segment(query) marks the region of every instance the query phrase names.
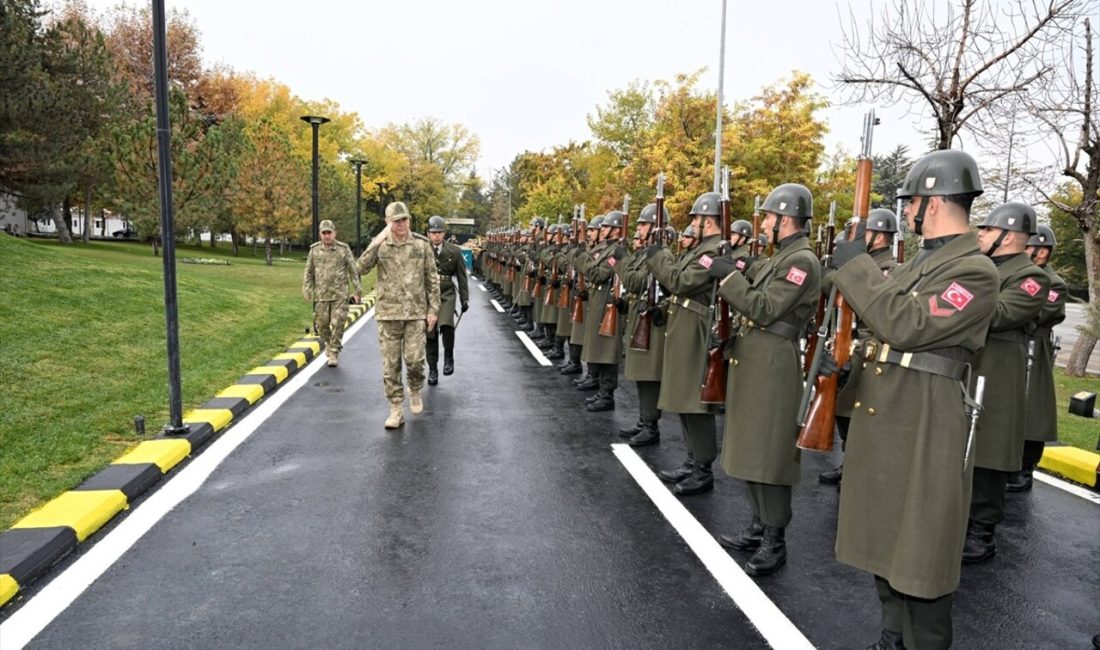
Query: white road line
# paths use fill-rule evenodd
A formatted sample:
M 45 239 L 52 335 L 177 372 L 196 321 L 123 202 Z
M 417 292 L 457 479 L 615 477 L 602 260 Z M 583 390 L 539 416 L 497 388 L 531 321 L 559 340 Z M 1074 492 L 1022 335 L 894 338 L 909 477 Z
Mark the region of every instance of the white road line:
M 515 333 L 520 339 L 528 350 L 539 364 L 543 366 L 549 366 L 553 365 L 551 361 L 547 359 L 526 333 L 522 331 L 515 331 Z
M 627 444 L 611 444 L 613 452 L 647 495 L 758 631 L 773 648 L 790 649 L 814 649 L 813 645 L 762 591 L 756 584 L 663 484 L 640 457 Z
M 485 292 L 487 291 L 486 287 L 482 284 L 479 284 L 478 286 L 481 291 Z
M 1066 481 L 1039 471 L 1035 471 L 1033 475 L 1034 479 L 1043 482 L 1077 496 L 1100 505 L 1100 494 Z
M 493 299 L 489 300 L 493 306 L 498 312 L 502 313 L 506 310 L 501 306 L 497 300 Z
M 107 570 L 164 516 L 198 489 L 224 460 L 319 370 L 325 365 L 325 358 L 319 355 L 251 413 L 223 434 L 177 474 L 172 477 L 114 528 L 0 625 L 0 646 L 5 650 L 18 650 L 27 644 L 71 604 L 78 596 Z M 373 308 L 348 329 L 343 337 L 346 343 L 375 314 Z

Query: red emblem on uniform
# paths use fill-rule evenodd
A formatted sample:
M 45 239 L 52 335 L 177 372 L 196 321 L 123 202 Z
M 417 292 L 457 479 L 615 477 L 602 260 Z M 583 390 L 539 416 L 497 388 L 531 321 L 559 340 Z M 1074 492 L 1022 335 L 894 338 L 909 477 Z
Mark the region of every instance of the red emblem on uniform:
M 801 287 L 807 277 L 807 273 L 796 267 L 792 266 L 788 272 L 785 279 L 790 282 Z
M 1041 285 L 1032 278 L 1029 277 L 1021 283 L 1020 288 L 1031 296 L 1035 296 L 1041 289 Z
M 974 296 L 960 284 L 954 282 L 939 296 L 958 310 L 963 310 L 972 300 Z
M 704 254 L 700 257 L 698 261 L 700 265 L 707 269 L 711 267 L 713 260 L 709 255 Z
M 956 310 L 949 308 L 943 308 L 939 306 L 936 296 L 929 296 L 929 305 L 930 315 L 934 317 L 948 317 L 956 313 Z
M 1047 300 L 1052 303 L 1057 302 L 1058 297 L 1060 296 L 1059 292 L 1054 290 L 1050 290 L 1048 294 Z
M 608 264 L 613 268 L 615 267 L 617 263 L 617 259 L 613 256 L 608 258 Z
M 743 259 L 739 259 L 735 264 L 735 267 L 739 270 L 744 270 L 746 265 L 745 266 L 745 262 Z

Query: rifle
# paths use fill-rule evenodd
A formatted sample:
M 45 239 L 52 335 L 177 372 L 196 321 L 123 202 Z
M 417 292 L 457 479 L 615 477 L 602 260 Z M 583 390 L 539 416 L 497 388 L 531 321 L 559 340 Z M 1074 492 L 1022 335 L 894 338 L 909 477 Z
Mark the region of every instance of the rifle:
M 818 330 L 824 319 L 826 304 L 832 303 L 819 293 L 817 307 L 807 335 L 807 343 L 803 370 L 808 373 L 816 352 L 817 344 L 819 340 Z M 825 230 L 826 244 L 825 242 L 826 257 L 821 257 L 820 248 L 818 252 L 824 266 L 824 261 L 834 254 L 836 201 L 831 201 L 828 224 Z M 821 236 L 819 235 L 818 245 L 821 246 Z
M 1024 394 L 1025 398 L 1028 396 L 1030 385 L 1030 380 L 1036 356 L 1036 338 L 1028 336 L 1027 341 L 1025 377 L 1025 390 Z
M 717 299 L 717 291 L 720 280 L 716 279 L 713 284 L 710 313 L 711 321 L 706 330 L 708 338 L 714 325 L 713 320 L 717 311 L 720 314 L 717 325 L 717 346 L 707 350 L 707 359 L 701 384 L 701 394 L 700 401 L 707 404 L 724 403 L 727 380 L 727 365 L 724 358 L 724 348 L 730 336 L 730 312 L 728 304 L 723 300 Z M 729 167 L 724 167 L 722 172 L 721 225 L 723 246 L 727 246 L 730 238 L 730 224 Z M 717 253 L 721 255 L 726 254 L 724 250 Z
M 583 273 L 574 268 L 574 272 L 576 276 L 576 280 L 571 317 L 572 322 L 576 324 L 584 323 L 584 300 L 580 297 L 587 293 L 586 281 Z M 583 224 L 585 213 L 585 205 L 580 204 L 580 212 L 579 221 Z
M 568 309 L 572 303 L 572 287 L 576 273 L 571 262 L 566 273 L 568 279 L 563 282 L 558 294 L 557 307 L 560 309 Z M 577 229 L 578 207 L 574 205 L 571 220 L 571 231 L 570 243 L 574 245 L 577 243 L 576 233 Z
M 559 267 L 557 257 L 557 251 L 554 251 L 552 255 L 553 260 L 551 270 L 550 281 L 545 293 L 544 306 L 551 306 L 557 303 L 553 300 L 554 292 L 554 285 L 557 283 L 559 294 L 561 290 L 560 285 L 561 285 Z M 558 219 L 559 233 L 563 217 L 559 212 Z M 549 245 L 556 245 L 556 242 L 551 241 Z
M 1058 354 L 1061 348 L 1060 343 L 1061 336 L 1056 336 L 1053 341 L 1051 353 L 1052 361 L 1056 360 Z
M 648 278 L 645 301 L 638 306 L 638 315 L 630 343 L 630 349 L 637 351 L 649 351 L 652 328 L 652 318 L 648 310 L 656 305 L 657 280 L 651 273 Z M 647 244 L 663 243 L 664 217 L 664 175 L 662 171 L 657 177 L 656 204 L 656 212 L 654 228 L 650 233 Z
M 543 287 L 545 284 L 543 277 L 544 269 L 544 265 L 541 258 L 541 248 L 546 245 L 547 237 L 547 228 L 542 228 L 542 242 L 532 240 L 532 248 L 536 256 L 539 259 L 537 267 L 532 259 L 532 265 L 536 267 L 536 273 L 531 291 L 532 298 L 535 299 L 542 297 Z
M 902 202 L 901 198 L 896 198 L 896 211 L 897 216 L 898 232 L 895 241 L 895 259 L 899 265 L 904 263 L 905 259 L 905 231 L 907 224 L 902 215 Z
M 613 271 L 616 264 L 612 263 L 613 273 L 612 285 L 609 290 L 598 332 L 599 336 L 618 336 L 618 328 L 619 305 L 622 299 L 622 289 L 621 280 L 618 273 Z M 626 193 L 623 204 L 623 226 L 620 230 L 619 246 L 623 246 L 627 240 L 629 217 L 629 209 L 630 195 Z M 614 251 L 608 259 L 614 259 Z
M 762 202 L 760 196 L 756 195 L 754 199 L 754 206 L 752 216 L 753 237 L 750 246 L 750 253 L 754 258 L 758 256 L 760 251 L 761 245 L 759 240 L 760 234 L 760 210 Z
M 984 396 L 984 392 L 986 380 L 985 376 L 977 376 L 976 381 L 973 399 L 966 399 L 970 414 L 970 424 L 963 462 L 963 471 L 965 474 L 972 446 L 972 443 L 979 417 L 983 409 Z
M 800 409 L 799 420 L 800 429 L 797 446 L 802 449 L 817 451 L 830 451 L 833 445 L 839 372 L 825 377 L 818 376 L 820 368 L 820 352 L 815 351 L 814 361 L 807 376 L 802 402 L 807 405 L 809 390 L 814 390 L 813 401 L 806 410 Z M 847 239 L 852 240 L 857 236 L 859 222 L 867 217 L 869 211 L 872 173 L 872 144 L 873 128 L 878 122 L 872 108 L 864 117 L 861 153 L 858 159 L 853 214 L 853 218 L 848 226 Z M 834 337 L 831 342 L 827 341 L 824 346 L 832 353 L 838 368 L 842 368 L 850 361 L 854 313 L 834 285 L 830 293 L 830 300 L 839 315 Z M 819 336 L 827 335 L 827 330 L 819 331 Z

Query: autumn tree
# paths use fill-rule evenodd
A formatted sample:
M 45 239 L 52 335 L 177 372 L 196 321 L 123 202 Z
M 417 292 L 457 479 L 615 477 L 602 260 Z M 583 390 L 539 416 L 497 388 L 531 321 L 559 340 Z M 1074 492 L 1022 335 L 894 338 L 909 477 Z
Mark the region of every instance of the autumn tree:
M 106 44 L 114 59 L 118 81 L 127 85 L 131 111 L 140 119 L 147 103 L 152 101 L 154 94 L 152 23 L 151 8 L 147 5 L 133 6 L 121 4 L 112 9 L 105 19 Z M 203 76 L 199 30 L 188 12 L 170 8 L 166 16 L 166 40 L 168 75 L 175 87 L 190 98 Z
M 266 118 L 247 126 L 248 139 L 236 177 L 236 201 L 233 209 L 241 229 L 256 238 L 263 238 L 265 245 L 265 263 L 272 265 L 271 243 L 275 239 L 292 236 L 308 227 L 310 211 L 310 193 L 308 185 L 301 182 L 302 177 L 308 175 L 308 167 L 293 151 L 292 137 L 271 120 Z

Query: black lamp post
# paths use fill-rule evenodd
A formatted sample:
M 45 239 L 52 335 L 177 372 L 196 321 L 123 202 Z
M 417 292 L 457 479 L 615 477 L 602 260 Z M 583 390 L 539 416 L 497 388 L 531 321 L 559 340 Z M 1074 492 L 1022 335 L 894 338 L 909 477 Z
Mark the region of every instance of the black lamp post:
M 384 182 L 379 182 L 375 184 L 379 187 L 379 215 L 383 228 L 385 225 L 385 194 L 388 187 L 388 184 Z
M 369 161 L 357 158 L 348 161 L 355 166 L 356 178 L 356 206 L 355 210 L 356 222 L 356 244 L 355 251 L 357 256 L 360 252 L 361 240 L 361 167 Z
M 329 122 L 330 118 L 306 115 L 299 118 L 312 126 L 312 238 L 311 243 L 319 241 L 319 198 L 318 179 L 319 175 L 318 164 L 318 132 L 320 125 Z

